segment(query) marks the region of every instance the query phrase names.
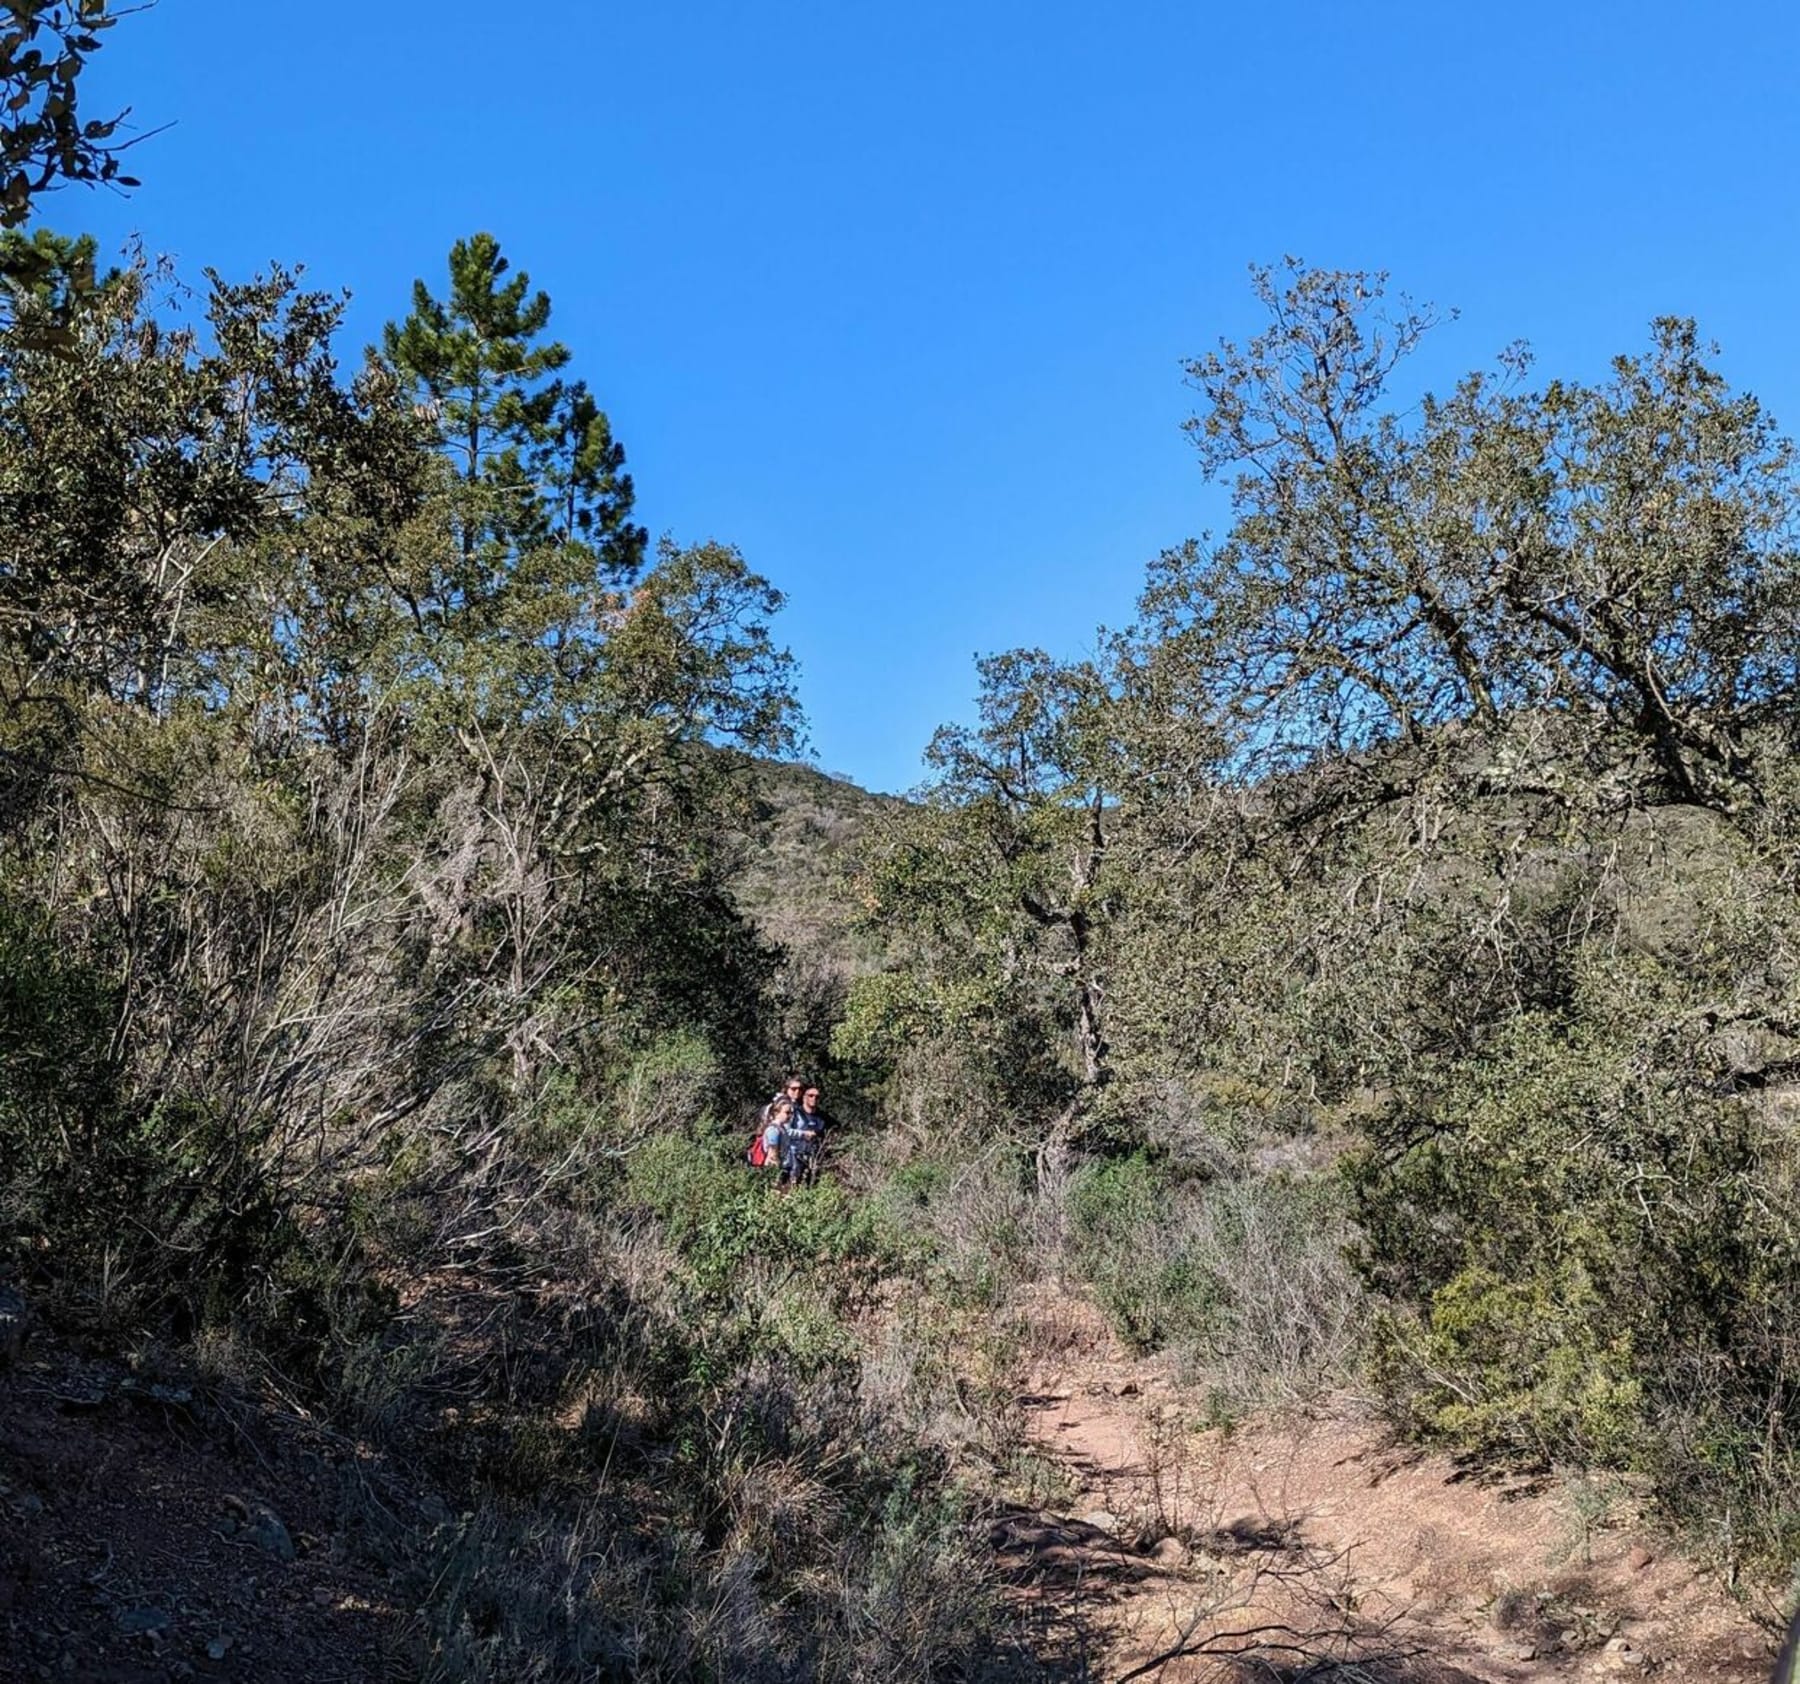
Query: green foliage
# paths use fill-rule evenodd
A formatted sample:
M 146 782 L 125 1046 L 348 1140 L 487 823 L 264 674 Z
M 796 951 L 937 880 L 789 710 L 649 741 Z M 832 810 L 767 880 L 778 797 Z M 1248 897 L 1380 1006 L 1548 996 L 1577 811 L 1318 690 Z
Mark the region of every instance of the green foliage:
M 835 1180 L 787 1190 L 774 1186 L 772 1175 L 753 1175 L 742 1162 L 743 1144 L 734 1138 L 703 1140 L 672 1131 L 647 1140 L 632 1157 L 627 1178 L 627 1195 L 657 1215 L 668 1238 L 686 1260 L 695 1289 L 714 1306 L 747 1301 L 763 1295 L 771 1306 L 798 1281 L 829 1278 L 831 1272 L 856 1263 L 885 1261 L 891 1248 L 875 1206 L 854 1198 Z
M 1156 1349 L 1181 1332 L 1205 1333 L 1217 1313 L 1216 1288 L 1185 1255 L 1169 1256 L 1144 1245 L 1145 1237 L 1172 1223 L 1176 1193 L 1154 1163 L 1140 1155 L 1083 1169 L 1070 1188 L 1075 1265 L 1122 1336 L 1139 1349 Z
M 355 1180 L 409 1157 L 429 1176 L 464 1175 L 497 1125 L 517 1123 L 516 1156 L 488 1162 L 464 1220 L 502 1246 L 510 1176 L 536 1151 L 558 1189 L 575 1177 L 549 1150 L 582 1105 L 648 1109 L 631 1083 L 682 1087 L 690 1115 L 762 1061 L 769 954 L 727 895 L 744 785 L 716 744 L 779 748 L 793 727 L 788 661 L 766 628 L 780 596 L 723 546 L 666 547 L 627 600 L 557 540 L 509 543 L 483 607 L 467 596 L 456 507 L 432 441 L 393 376 L 374 364 L 346 383 L 332 354 L 342 301 L 302 291 L 283 273 L 242 285 L 212 277 L 201 323 L 159 313 L 155 276 L 140 267 L 71 304 L 72 342 L 52 354 L 19 321 L 0 328 L 0 490 L 19 513 L 0 546 L 0 882 L 20 979 L 0 1021 L 15 1180 L 7 1240 L 35 1232 L 109 1304 L 191 1318 L 283 1296 L 250 1289 L 340 1211 Z M 392 1138 L 424 1121 L 428 1154 Z
M 1265 776 L 1301 772 L 1327 758 L 1369 754 L 1365 770 L 1393 790 L 1443 780 L 1466 802 L 1505 789 L 1611 803 L 1658 800 L 1730 810 L 1755 795 L 1756 724 L 1787 706 L 1792 688 L 1791 634 L 1800 584 L 1788 523 L 1794 492 L 1792 452 L 1754 398 L 1730 391 L 1690 321 L 1659 319 L 1646 353 L 1616 358 L 1610 380 L 1593 386 L 1558 380 L 1530 389 L 1524 349 L 1404 413 L 1383 408 L 1396 370 L 1437 319 L 1403 299 L 1389 308 L 1382 275 L 1315 271 L 1293 264 L 1254 277 L 1271 326 L 1188 365 L 1203 406 L 1189 429 L 1209 473 L 1234 471 L 1235 524 L 1221 545 L 1172 551 L 1154 573 L 1147 605 L 1165 648 L 1215 700 L 1224 750 Z M 1321 818 L 1347 794 L 1333 779 L 1291 785 L 1296 813 Z
M 932 1295 L 953 1308 L 1000 1309 L 1019 1282 L 1032 1278 L 1042 1264 L 1030 1195 L 1028 1160 L 1016 1147 L 1004 1142 L 970 1150 L 981 1143 L 953 1136 L 933 1143 L 942 1156 L 920 1159 L 898 1171 L 877 1194 L 878 1207 L 906 1244 L 897 1254 L 906 1258 Z
M 1325 1179 L 1274 1175 L 1209 1180 L 1143 1154 L 1084 1165 L 1069 1185 L 1070 1268 L 1103 1306 L 1120 1335 L 1139 1349 L 1172 1348 L 1223 1416 L 1268 1403 L 1303 1402 L 1344 1379 L 1357 1355 L 1363 1320 L 1359 1297 L 1343 1255 L 1347 1230 L 1334 1187 Z
M 97 292 L 119 280 L 117 270 L 101 277 L 96 270 L 97 243 L 92 236 L 64 237 L 40 226 L 28 236 L 16 228 L 0 229 L 0 282 L 13 314 L 39 347 L 67 346 L 79 308 Z
M 7 0 L 0 24 L 0 97 L 4 97 L 6 118 L 0 125 L 0 228 L 15 229 L 29 219 L 38 195 L 63 183 L 100 183 L 129 188 L 138 184 L 121 170 L 120 148 L 112 143 L 124 113 L 103 120 L 83 115 L 79 101 L 80 76 L 120 14 L 104 0 Z
M 635 493 L 609 422 L 584 382 L 553 379 L 572 360 L 568 346 L 543 338 L 552 313 L 548 293 L 532 291 L 527 273 L 510 274 L 509 262 L 490 233 L 455 242 L 449 255 L 449 293 L 440 301 L 422 279 L 414 283 L 413 309 L 404 322 L 386 325 L 384 353 L 430 417 L 461 484 L 454 501 L 462 564 L 456 582 L 456 610 L 501 619 L 501 584 L 515 569 L 539 579 L 624 581 L 637 573 L 643 558 L 647 534 L 629 521 Z
M 720 1106 L 760 1089 L 788 1035 L 780 956 L 734 901 L 761 757 L 793 747 L 792 664 L 769 627 L 781 595 L 725 544 L 645 546 L 607 419 L 547 336 L 548 304 L 483 240 L 458 247 L 448 301 L 420 292 L 381 360 L 345 379 L 332 350 L 343 306 L 279 273 L 241 285 L 210 276 L 198 320 L 170 307 L 146 267 L 89 287 L 90 246 L 43 238 L 43 273 L 0 327 L 0 620 L 0 1259 L 50 1319 L 128 1337 L 191 1342 L 213 1380 L 299 1401 L 450 1499 L 462 1521 L 386 1538 L 418 1580 L 423 1675 L 441 1678 L 900 1678 L 974 1673 L 1002 1620 L 943 1457 L 917 1438 L 900 1405 L 861 1394 L 861 1319 L 916 1250 L 881 1208 L 834 1182 L 780 1196 L 705 1129 Z
M 1471 1448 L 1650 1472 L 1673 1509 L 1710 1526 L 1727 1503 L 1760 1520 L 1738 1523 L 1732 1548 L 1779 1555 L 1786 1523 L 1767 1498 L 1794 1462 L 1787 1427 L 1767 1436 L 1791 1387 L 1791 1309 L 1800 1280 L 1794 1241 L 1796 1166 L 1784 1137 L 1752 1094 L 1731 1092 L 1730 1063 L 1757 1057 L 1754 1040 L 1720 1034 L 1714 1004 L 1725 978 L 1695 968 L 1692 947 L 1679 970 L 1649 958 L 1578 957 L 1558 1006 L 1512 1017 L 1480 1058 L 1458 1063 L 1374 1125 L 1373 1146 L 1352 1166 L 1364 1216 L 1363 1267 L 1371 1280 L 1414 1313 L 1388 1322 L 1381 1373 L 1401 1409 L 1427 1429 Z M 1748 955 L 1725 949 L 1716 962 L 1735 969 Z
M 192 1327 L 210 1315 L 228 1321 L 249 1297 L 286 1296 L 271 1280 L 307 1249 L 307 1238 L 286 1221 L 266 1159 L 267 1129 L 257 1117 L 235 1118 L 204 1097 L 178 1089 L 152 1097 L 132 1091 L 113 1054 L 121 994 L 92 965 L 60 948 L 48 923 L 0 893 L 0 1153 L 9 1165 L 8 1188 L 0 1206 L 0 1251 L 17 1269 L 42 1270 L 47 1250 L 56 1289 L 118 1327 L 147 1315 Z
M 1579 1263 L 1570 1261 L 1549 1278 L 1506 1280 L 1476 1268 L 1457 1275 L 1434 1293 L 1423 1327 L 1390 1320 L 1382 1331 L 1376 1372 L 1395 1394 L 1408 1398 L 1423 1431 L 1479 1453 L 1521 1453 L 1538 1461 L 1564 1460 L 1589 1468 L 1631 1467 L 1643 1423 L 1643 1394 L 1629 1328 L 1607 1334 L 1618 1322 Z
M 1204 466 L 1238 473 L 1230 531 L 1162 558 L 1133 629 L 1074 664 L 1019 650 L 983 661 L 977 723 L 937 734 L 920 800 L 885 803 L 767 763 L 797 740 L 791 661 L 770 629 L 782 597 L 725 544 L 646 546 L 610 423 L 549 331 L 550 300 L 477 235 L 354 376 L 334 358 L 342 302 L 273 275 L 208 285 L 197 320 L 144 267 L 95 283 L 90 242 L 12 239 L 12 318 L 0 330 L 0 891 L 0 1245 L 65 1314 L 199 1339 L 430 1466 L 470 1507 L 415 1551 L 434 1677 L 973 1677 L 999 1620 L 951 1487 L 953 1454 L 1003 1467 L 1015 1289 L 1054 1270 L 1084 1284 L 1135 1347 L 1168 1349 L 1223 1417 L 1336 1384 L 1366 1345 L 1395 1418 L 1461 1450 L 1634 1473 L 1727 1553 L 1786 1564 L 1800 1547 L 1800 1170 L 1791 1117 L 1800 1082 L 1800 568 L 1793 452 L 1678 321 L 1598 384 L 1530 383 L 1525 358 L 1393 411 L 1384 390 L 1432 320 L 1365 275 L 1260 274 L 1271 327 L 1192 364 Z M 887 1124 L 844 1179 L 782 1193 L 712 1120 L 763 1091 L 775 1058 L 830 1062 Z
M 1005 1091 L 1028 1115 L 1059 1108 L 1073 1117 L 1110 1078 L 1109 1052 L 1102 1020 L 1102 943 L 1116 894 L 1106 870 L 1115 749 L 1107 729 L 1108 679 L 1096 663 L 1060 667 L 1040 651 L 1017 650 L 981 661 L 981 724 L 974 730 L 945 727 L 926 753 L 935 774 L 923 805 L 899 816 L 870 840 L 859 885 L 868 921 L 882 929 L 903 975 L 859 979 L 836 1050 L 847 1059 L 895 1070 L 910 1047 L 933 1042 L 967 1062 L 974 1083 Z
M 832 1046 L 853 983 L 881 963 L 880 939 L 859 927 L 854 871 L 861 843 L 884 826 L 904 803 L 869 793 L 810 766 L 764 760 L 747 769 L 757 788 L 740 867 L 732 883 L 734 900 L 762 934 L 783 952 L 773 980 L 782 1068 L 803 1070 L 826 1083 L 834 1116 L 863 1110 L 871 1074 L 857 1059 L 836 1059 Z
M 547 292 L 531 293 L 529 276 L 522 271 L 507 280 L 510 265 L 491 233 L 455 242 L 449 257 L 450 291 L 446 301 L 436 299 L 423 280 L 414 281 L 412 313 L 403 324 L 389 324 L 383 335 L 387 356 L 433 405 L 445 449 L 460 452 L 459 471 L 466 482 L 509 480 L 522 468 L 524 451 L 548 423 L 553 405 L 540 383 L 570 362 L 569 348 L 557 342 L 535 344 L 548 325 L 552 307 Z
M 1066 668 L 1024 651 L 984 662 L 980 722 L 939 734 L 926 805 L 868 845 L 863 900 L 889 960 L 851 989 L 837 1047 L 889 1076 L 891 1103 L 923 1090 L 918 1139 L 946 1112 L 1033 1140 L 1040 1197 L 1058 1187 L 1070 1142 L 1113 1158 L 1074 1169 L 1067 1207 L 1072 1260 L 1128 1339 L 1177 1347 L 1243 1397 L 1340 1370 L 1365 1325 L 1342 1251 L 1382 1310 L 1377 1369 L 1399 1418 L 1472 1451 L 1635 1470 L 1728 1553 L 1790 1561 L 1800 1420 L 1794 1363 L 1800 1168 L 1788 1137 L 1800 1069 L 1800 637 L 1800 482 L 1794 452 L 1753 397 L 1730 388 L 1691 322 L 1665 318 L 1599 382 L 1536 381 L 1522 348 L 1438 395 L 1405 388 L 1404 362 L 1440 318 L 1386 292 L 1384 276 L 1287 267 L 1254 275 L 1267 326 L 1188 365 L 1200 405 L 1189 429 L 1206 472 L 1229 480 L 1234 512 L 1220 539 L 1177 546 L 1152 566 L 1137 625 Z

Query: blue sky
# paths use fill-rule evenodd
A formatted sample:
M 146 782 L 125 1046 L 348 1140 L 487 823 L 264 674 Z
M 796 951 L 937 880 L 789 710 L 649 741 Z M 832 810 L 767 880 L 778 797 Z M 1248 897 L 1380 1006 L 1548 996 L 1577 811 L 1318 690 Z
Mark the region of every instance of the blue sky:
M 1658 313 L 1694 314 L 1724 347 L 1727 368 L 1789 420 L 1795 415 L 1800 14 L 1775 4 L 1323 4 L 917 0 L 906 8 L 785 0 L 495 6 L 164 0 L 120 25 L 91 72 L 88 98 L 132 105 L 138 125 L 174 124 L 133 156 L 140 192 L 51 200 L 46 221 L 175 255 L 188 275 L 302 259 L 314 283 L 351 288 L 356 345 L 405 308 L 415 274 L 437 283 L 452 239 L 485 227 L 555 298 L 555 329 L 614 418 L 652 531 L 733 541 L 782 587 L 817 759 L 876 788 L 910 787 L 934 725 L 970 712 L 974 653 L 1029 643 L 1073 655 L 1129 616 L 1146 560 L 1225 517 L 1182 437 L 1181 359 L 1256 326 L 1245 266 L 1295 252 L 1320 265 L 1386 267 L 1407 291 L 1462 311 L 1433 341 L 1426 371 L 1443 381 L 1524 336 L 1548 371 L 1593 376 Z

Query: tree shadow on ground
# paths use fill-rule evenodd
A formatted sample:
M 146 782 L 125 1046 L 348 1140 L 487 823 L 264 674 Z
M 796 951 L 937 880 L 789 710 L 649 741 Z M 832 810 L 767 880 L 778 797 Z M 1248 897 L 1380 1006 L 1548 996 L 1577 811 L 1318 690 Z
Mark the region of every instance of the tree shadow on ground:
M 988 1534 L 1003 1582 L 1042 1595 L 1079 1590 L 1088 1596 L 1105 1596 L 1158 1577 L 1162 1570 L 1157 1563 L 1130 1550 L 1115 1534 L 1079 1519 L 1052 1516 L 1023 1508 L 997 1517 Z
M 1247 1588 L 1225 1593 L 1219 1580 L 1200 1581 L 1089 1521 L 1022 1508 L 998 1514 L 988 1530 L 996 1568 L 1011 1595 L 1017 1620 L 1018 1653 L 995 1659 L 994 1679 L 1063 1684 L 1312 1684 L 1488 1684 L 1487 1677 L 1457 1663 L 1470 1657 L 1400 1642 L 1400 1633 L 1354 1615 L 1341 1583 L 1342 1558 L 1307 1549 L 1299 1521 L 1250 1516 L 1190 1537 L 1188 1550 Z M 1186 1635 L 1163 1652 L 1138 1661 L 1119 1657 L 1116 1610 L 1132 1599 L 1161 1589 L 1177 1600 L 1191 1593 L 1196 1609 Z M 1250 1612 L 1270 1592 L 1292 1599 L 1286 1617 Z
M 1428 1656 L 1375 1658 L 1349 1660 L 1273 1658 L 1255 1654 L 1233 1658 L 1217 1676 L 1218 1684 L 1490 1684 L 1486 1677 Z

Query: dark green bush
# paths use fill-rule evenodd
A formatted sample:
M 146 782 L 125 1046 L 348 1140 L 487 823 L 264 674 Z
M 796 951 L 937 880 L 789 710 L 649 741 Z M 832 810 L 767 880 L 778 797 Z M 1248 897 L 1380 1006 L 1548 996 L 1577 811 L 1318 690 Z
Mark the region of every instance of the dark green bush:
M 1092 1290 L 1123 1338 L 1141 1350 L 1155 1349 L 1180 1336 L 1201 1337 L 1214 1325 L 1220 1310 L 1218 1285 L 1178 1243 L 1171 1243 L 1183 1190 L 1156 1161 L 1141 1155 L 1087 1165 L 1074 1177 L 1069 1192 L 1074 1266 L 1081 1280 Z
M 1646 1472 L 1666 1505 L 1732 1551 L 1779 1559 L 1793 1546 L 1792 1484 L 1800 1426 L 1800 1215 L 1792 1141 L 1757 1092 L 1731 1093 L 1704 1012 L 1682 1009 L 1695 980 L 1645 957 L 1583 959 L 1560 1006 L 1520 1014 L 1499 1028 L 1484 1056 L 1449 1067 L 1430 1089 L 1377 1121 L 1373 1145 L 1350 1165 L 1365 1232 L 1359 1253 L 1364 1276 L 1401 1310 L 1382 1326 L 1379 1373 L 1397 1414 L 1425 1431 L 1471 1450 Z

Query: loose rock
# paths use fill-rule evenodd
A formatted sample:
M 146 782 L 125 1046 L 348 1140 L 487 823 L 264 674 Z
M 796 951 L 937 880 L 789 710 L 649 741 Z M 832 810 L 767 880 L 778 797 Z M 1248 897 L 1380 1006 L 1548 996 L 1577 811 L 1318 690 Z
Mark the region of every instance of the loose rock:
M 160 1636 L 170 1626 L 171 1618 L 167 1611 L 151 1608 L 124 1609 L 117 1617 L 117 1624 L 121 1632 L 127 1635 L 138 1635 L 152 1637 Z
M 290 1534 L 278 1515 L 264 1502 L 231 1495 L 225 1501 L 241 1518 L 244 1537 L 257 1547 L 285 1562 L 294 1561 L 297 1552 Z
M 1615 1637 L 1608 1640 L 1602 1652 L 1601 1665 L 1605 1671 L 1619 1673 L 1642 1669 L 1646 1664 L 1646 1656 L 1624 1637 Z

